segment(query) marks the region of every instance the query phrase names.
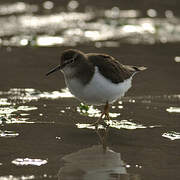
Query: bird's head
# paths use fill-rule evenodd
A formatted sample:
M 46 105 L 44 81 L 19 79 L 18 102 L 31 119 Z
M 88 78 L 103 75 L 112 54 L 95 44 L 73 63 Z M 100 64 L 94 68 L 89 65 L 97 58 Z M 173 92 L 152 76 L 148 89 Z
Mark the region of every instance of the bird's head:
M 47 76 L 54 72 L 59 71 L 59 70 L 65 73 L 66 74 L 72 74 L 75 69 L 81 61 L 85 55 L 84 54 L 84 53 L 78 50 L 72 49 L 67 49 L 69 50 L 65 50 L 62 54 L 60 60 L 60 64 L 51 70 L 47 73 L 46 74 Z

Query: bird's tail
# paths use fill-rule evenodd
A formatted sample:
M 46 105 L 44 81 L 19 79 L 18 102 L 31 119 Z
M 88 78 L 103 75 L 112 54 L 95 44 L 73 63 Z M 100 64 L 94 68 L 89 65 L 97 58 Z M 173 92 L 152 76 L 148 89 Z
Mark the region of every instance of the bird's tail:
M 123 65 L 125 69 L 129 71 L 130 72 L 135 73 L 139 71 L 143 71 L 147 69 L 147 67 L 141 66 L 142 67 L 128 65 Z
M 136 71 L 143 71 L 147 69 L 147 67 L 141 66 L 142 67 L 132 66 L 132 68 Z

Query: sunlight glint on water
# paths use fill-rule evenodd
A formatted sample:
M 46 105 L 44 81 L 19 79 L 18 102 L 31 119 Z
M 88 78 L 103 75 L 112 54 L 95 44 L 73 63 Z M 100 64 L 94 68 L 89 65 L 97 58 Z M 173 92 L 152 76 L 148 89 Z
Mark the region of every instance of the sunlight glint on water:
M 17 3 L 8 4 L 0 5 L 0 15 L 7 15 L 15 13 L 23 13 L 28 12 L 30 13 L 39 11 L 38 10 L 38 6 L 36 5 L 32 5 L 22 2 L 15 2 Z
M 1 131 L 0 129 L 0 138 L 11 138 L 19 136 L 19 133 L 12 131 Z
M 66 89 L 62 89 L 61 91 L 45 92 L 42 92 L 38 90 L 30 88 L 13 88 L 7 91 L 0 91 L 0 96 L 7 96 L 8 94 L 8 99 L 13 100 L 19 100 L 25 103 L 26 102 L 38 100 L 42 98 L 47 99 L 51 99 L 66 98 L 70 98 L 74 96 Z M 10 103 L 3 99 L 2 103 L 4 101 L 7 103 L 5 104 Z
M 118 46 L 119 41 L 127 43 L 138 44 L 153 44 L 157 42 L 165 43 L 170 42 L 180 42 L 179 31 L 180 33 L 179 17 L 175 17 L 170 10 L 165 10 L 165 18 L 158 18 L 156 10 L 152 9 L 147 10 L 147 13 L 150 18 L 141 17 L 141 12 L 138 10 L 122 10 L 117 7 L 114 7 L 110 9 L 96 9 L 95 7 L 90 10 L 85 9 L 82 13 L 75 10 L 80 4 L 76 1 L 70 1 L 67 7 L 68 10 L 60 10 L 53 13 L 53 7 L 57 5 L 50 1 L 45 1 L 43 4 L 45 11 L 38 14 L 38 9 L 42 9 L 37 5 L 29 4 L 22 2 L 18 2 L 13 4 L 3 5 L 0 6 L 0 14 L 10 15 L 0 17 L 0 23 L 1 27 L 0 36 L 0 44 L 6 46 L 63 46 L 74 46 L 79 44 L 93 42 L 96 47 L 101 47 L 105 46 L 110 47 Z M 49 10 L 48 15 L 46 10 Z M 16 15 L 10 16 L 13 13 Z
M 71 98 L 73 97 L 71 93 L 66 89 L 62 89 L 61 91 L 45 92 L 43 92 L 33 89 L 27 88 L 23 89 L 12 88 L 7 91 L 0 91 L 0 124 L 4 124 L 23 123 L 36 123 L 30 120 L 31 111 L 37 111 L 38 107 L 30 105 L 27 105 L 28 102 L 35 102 L 41 99 L 50 99 L 67 98 Z M 1 131 L 1 137 L 5 137 L 5 135 L 9 137 L 10 137 L 10 134 L 11 134 L 12 138 L 14 136 L 12 134 L 7 132 L 5 134 L 4 130 L 2 133 Z M 43 116 L 43 114 L 39 112 L 39 116 Z M 46 107 L 46 106 L 47 105 L 43 106 Z
M 1 91 L 0 94 L 1 99 L 0 102 L 1 103 L 0 108 L 0 124 L 25 123 L 36 123 L 30 119 L 31 113 L 38 110 L 37 106 L 30 106 L 26 103 L 39 101 L 44 99 L 51 100 L 63 98 L 73 98 L 73 96 L 67 89 L 63 89 L 60 91 L 46 92 L 42 92 L 38 90 L 34 89 L 24 88 L 26 89 L 20 89 L 14 88 L 7 91 Z M 155 124 L 148 125 L 135 123 L 137 119 L 133 119 L 122 120 L 120 115 L 122 110 L 127 107 L 128 103 L 136 106 L 139 104 L 145 104 L 142 106 L 146 109 L 147 106 L 152 108 L 156 107 L 157 102 L 159 107 L 162 105 L 163 109 L 167 105 L 167 101 L 177 103 L 180 99 L 180 95 L 175 95 L 151 96 L 146 96 L 140 97 L 142 96 L 132 97 L 125 97 L 118 103 L 121 105 L 112 105 L 112 109 L 116 110 L 116 112 L 110 112 L 111 121 L 107 122 L 112 128 L 121 129 L 130 129 L 147 128 L 162 127 L 162 124 Z M 76 108 L 78 113 L 85 116 L 97 118 L 101 116 L 101 111 L 97 108 L 90 106 L 86 107 L 85 105 L 81 105 Z M 84 128 L 95 129 L 91 124 L 85 124 L 77 121 L 76 126 L 79 128 Z M 179 107 L 170 107 L 164 110 L 164 112 L 175 113 L 179 113 Z M 61 114 L 65 114 L 68 108 L 71 112 L 72 111 L 70 107 L 66 107 L 65 109 L 60 109 Z M 6 133 L 3 131 L 1 133 L 1 138 Z M 39 117 L 43 117 L 43 113 L 39 113 Z M 42 107 L 46 107 L 46 105 Z M 16 136 L 16 131 L 15 134 Z M 7 136 L 8 138 L 8 133 Z
M 180 138 L 180 133 L 179 132 L 171 131 L 169 132 L 163 133 L 162 136 L 171 140 L 179 140 Z
M 109 126 L 109 127 L 117 129 L 123 129 L 132 130 L 137 129 L 152 128 L 161 127 L 160 125 L 148 126 L 143 125 L 139 124 L 137 124 L 133 122 L 126 120 L 116 121 L 118 120 L 114 120 L 106 121 L 105 119 L 105 124 L 106 122 Z M 76 124 L 77 128 L 83 129 L 84 128 L 91 129 L 95 129 L 95 125 L 91 124 L 88 124 L 78 123 Z M 103 125 L 99 125 L 98 128 L 100 129 L 104 129 Z
M 35 179 L 35 176 L 33 175 L 29 175 L 17 176 L 9 175 L 7 176 L 0 176 L 0 180 L 30 180 Z
M 180 113 L 180 107 L 170 107 L 166 109 L 167 112 L 172 113 Z
M 12 164 L 15 164 L 17 166 L 29 166 L 27 165 L 36 166 L 40 166 L 46 164 L 47 164 L 48 161 L 46 160 L 38 159 L 24 158 L 25 159 L 21 158 L 18 158 L 14 160 L 13 159 Z

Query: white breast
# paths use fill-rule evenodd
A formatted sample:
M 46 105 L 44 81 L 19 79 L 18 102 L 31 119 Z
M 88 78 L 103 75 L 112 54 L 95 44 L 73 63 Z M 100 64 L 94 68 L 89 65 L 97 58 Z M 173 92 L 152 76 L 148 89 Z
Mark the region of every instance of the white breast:
M 67 86 L 72 94 L 82 101 L 88 104 L 95 104 L 97 105 L 104 104 L 108 101 L 110 103 L 114 102 L 114 101 L 123 96 L 124 96 L 125 93 L 131 86 L 132 77 L 131 77 L 123 82 L 116 84 L 113 83 L 109 80 L 105 78 L 99 72 L 98 67 L 95 67 L 95 72 L 92 79 L 91 80 L 86 86 L 84 86 L 77 80 L 79 79 L 74 78 L 70 80 L 65 78 Z

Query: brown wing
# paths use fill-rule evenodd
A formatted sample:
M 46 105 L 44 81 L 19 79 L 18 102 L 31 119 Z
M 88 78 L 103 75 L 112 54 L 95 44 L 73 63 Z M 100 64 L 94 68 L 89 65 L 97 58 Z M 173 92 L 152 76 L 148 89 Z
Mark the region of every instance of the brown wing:
M 108 55 L 104 54 L 88 54 L 87 53 L 88 59 L 93 65 L 98 67 L 101 74 L 114 83 L 118 83 L 122 82 L 127 79 L 131 77 L 136 71 L 138 71 L 135 66 L 129 66 L 123 65 L 112 57 Z

